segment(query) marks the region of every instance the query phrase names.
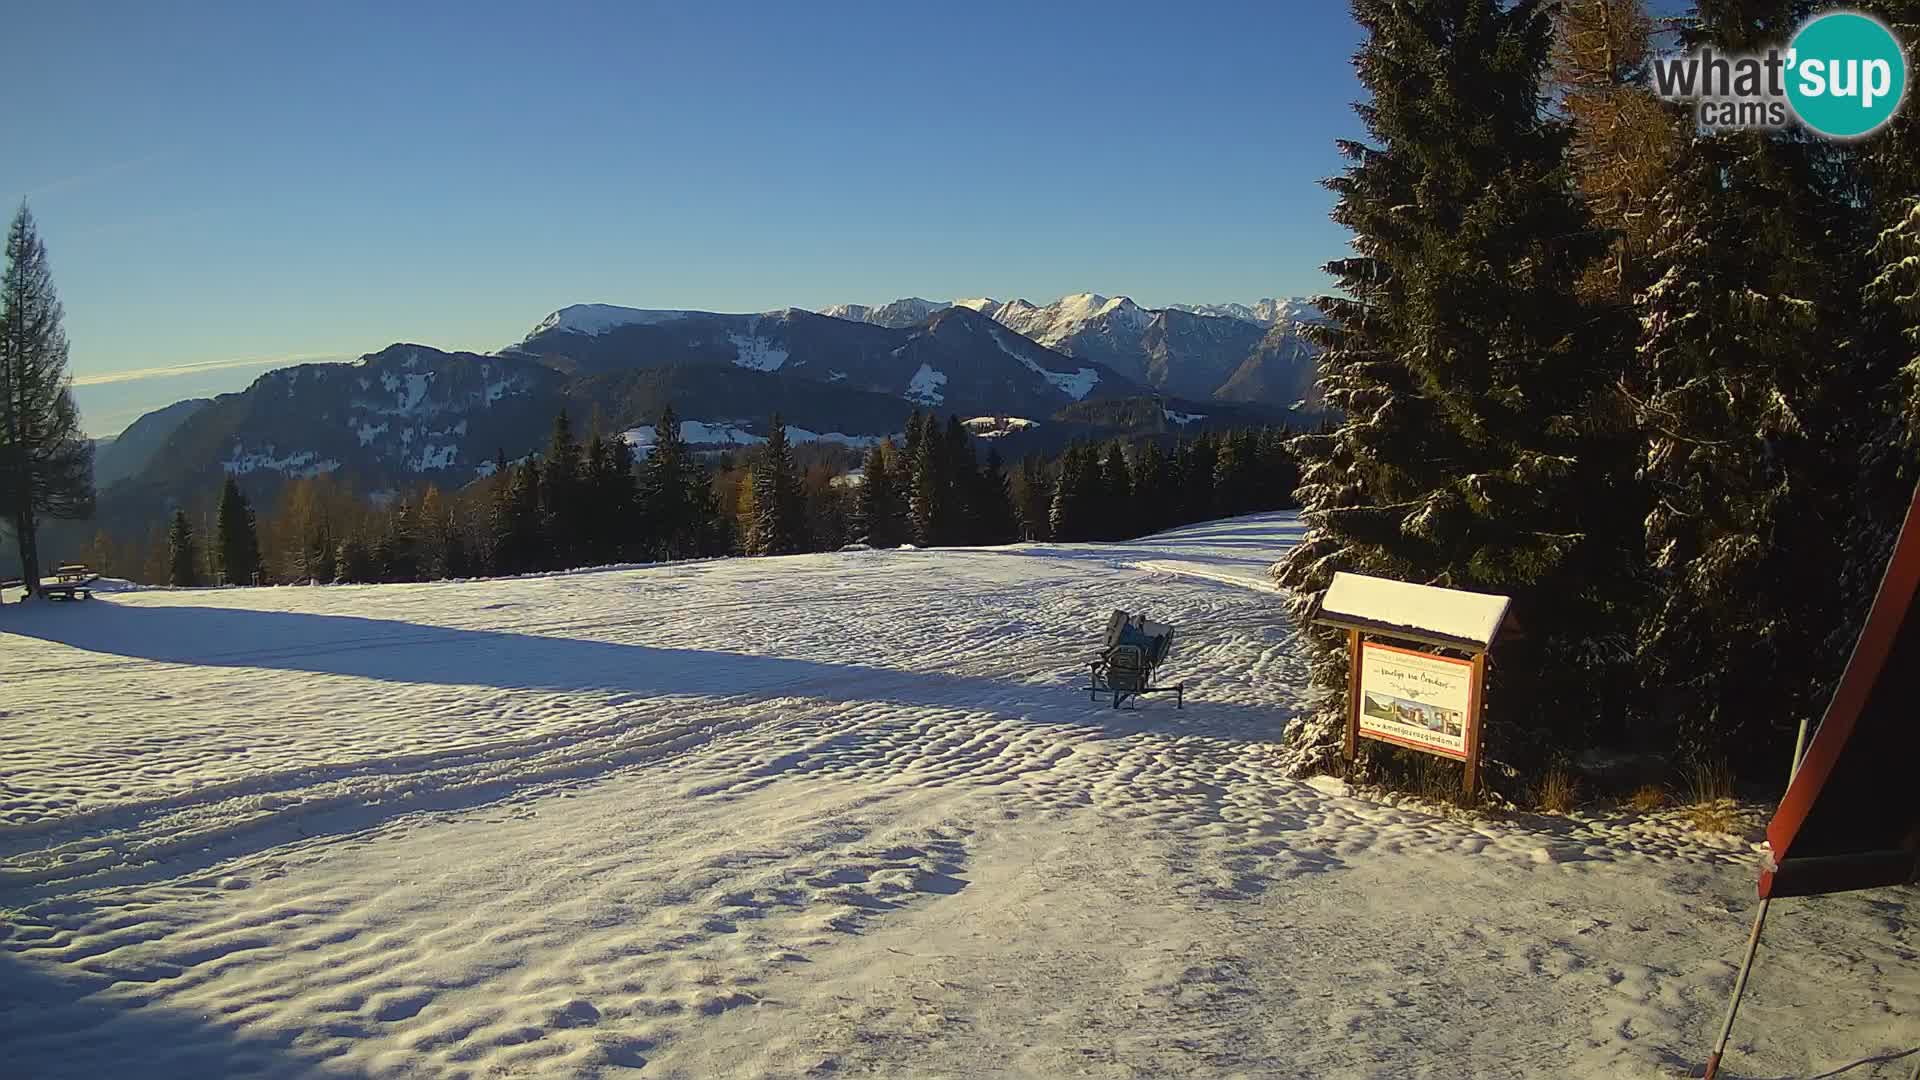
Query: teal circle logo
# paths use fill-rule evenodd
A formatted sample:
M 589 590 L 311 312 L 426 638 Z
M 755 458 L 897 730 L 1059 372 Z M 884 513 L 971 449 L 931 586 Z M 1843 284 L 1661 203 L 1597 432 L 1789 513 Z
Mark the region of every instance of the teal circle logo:
M 1842 11 L 1818 15 L 1804 24 L 1792 40 L 1786 90 L 1789 102 L 1803 124 L 1817 133 L 1838 139 L 1866 136 L 1885 124 L 1900 107 L 1906 90 L 1907 60 L 1901 43 L 1886 25 L 1869 15 Z

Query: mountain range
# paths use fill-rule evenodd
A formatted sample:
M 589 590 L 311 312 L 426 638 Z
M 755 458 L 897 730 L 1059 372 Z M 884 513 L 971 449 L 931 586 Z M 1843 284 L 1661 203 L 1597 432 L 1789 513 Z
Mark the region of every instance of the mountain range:
M 1009 454 L 1058 447 L 1074 437 L 1187 432 L 1275 422 L 1303 423 L 1311 408 L 1312 350 L 1298 334 L 1312 310 L 1297 300 L 1142 309 L 1129 299 L 1080 294 L 1046 305 L 976 299 L 944 304 L 911 297 L 884 305 L 740 314 L 579 304 L 556 309 L 519 340 L 486 355 L 398 343 L 349 363 L 304 364 L 268 372 L 240 393 L 187 401 L 150 413 L 99 448 L 102 526 L 144 530 L 179 504 L 203 497 L 231 473 L 268 503 L 284 480 L 330 472 L 360 491 L 404 490 L 427 482 L 457 488 L 491 472 L 496 454 L 518 459 L 544 444 L 556 410 L 566 407 L 582 433 L 594 422 L 610 432 L 646 428 L 668 403 L 716 448 L 758 441 L 776 410 L 794 437 L 862 445 L 900 431 L 915 408 L 970 418 L 1011 418 L 979 426 Z

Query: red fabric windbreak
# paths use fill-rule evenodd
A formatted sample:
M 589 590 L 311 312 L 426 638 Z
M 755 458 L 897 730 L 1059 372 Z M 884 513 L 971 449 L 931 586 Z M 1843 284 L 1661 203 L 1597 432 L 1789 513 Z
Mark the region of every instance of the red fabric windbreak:
M 1823 719 L 1767 831 L 1771 859 L 1758 884 L 1761 897 L 1808 895 L 1903 883 L 1912 877 L 1920 844 L 1920 800 L 1913 798 L 1912 772 L 1920 757 L 1920 614 L 1911 610 L 1920 581 L 1920 488 L 1916 491 L 1877 595 Z

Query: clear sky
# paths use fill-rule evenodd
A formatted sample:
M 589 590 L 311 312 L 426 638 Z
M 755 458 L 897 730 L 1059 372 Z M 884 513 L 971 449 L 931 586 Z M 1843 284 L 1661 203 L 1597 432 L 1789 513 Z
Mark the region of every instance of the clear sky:
M 1048 300 L 1069 292 L 1124 293 L 1147 305 L 1314 293 L 1326 285 L 1318 266 L 1347 250 L 1318 179 L 1339 169 L 1333 138 L 1359 134 L 1350 57 L 1360 37 L 1343 3 L 978 3 L 960 6 L 632 2 L 595 8 L 513 4 L 125 4 L 30 1 L 9 13 L 8 120 L 0 162 L 0 198 L 30 201 L 50 250 L 89 430 L 110 434 L 142 411 L 186 395 L 241 388 L 262 369 L 302 358 L 351 358 L 399 340 L 487 351 L 518 339 L 547 311 L 574 302 L 737 310 L 980 295 Z

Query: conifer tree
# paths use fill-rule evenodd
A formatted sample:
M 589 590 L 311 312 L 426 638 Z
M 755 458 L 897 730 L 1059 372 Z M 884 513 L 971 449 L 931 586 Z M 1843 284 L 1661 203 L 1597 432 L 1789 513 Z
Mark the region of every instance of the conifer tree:
M 683 558 L 697 553 L 705 525 L 700 494 L 705 482 L 684 439 L 680 422 L 672 407 L 668 404 L 655 426 L 654 442 L 644 466 L 639 496 L 647 529 L 653 539 L 653 547 L 658 557 L 669 559 Z
M 0 514 L 15 535 L 27 592 L 36 594 L 40 589 L 39 524 L 45 518 L 74 519 L 91 517 L 94 508 L 93 443 L 83 432 L 67 374 L 68 342 L 62 326 L 63 312 L 52 281 L 45 248 L 25 203 L 21 204 L 6 239 L 4 276 L 0 278 Z
M 384 582 L 411 582 L 420 580 L 421 570 L 419 525 L 415 510 L 410 504 L 402 502 L 394 513 L 389 516 L 385 529 L 375 545 L 374 560 L 380 580 Z
M 175 511 L 168 537 L 168 561 L 169 569 L 166 583 L 176 587 L 194 587 L 200 585 L 199 558 L 189 517 L 184 509 Z
M 855 527 L 856 537 L 876 548 L 897 547 L 901 541 L 902 512 L 899 497 L 894 485 L 893 466 L 889 460 L 895 453 L 890 439 L 869 448 L 863 460 L 862 481 L 856 502 Z
M 1110 445 L 1099 471 L 1095 539 L 1121 539 L 1139 534 L 1132 504 L 1132 471 L 1126 457 L 1123 441 L 1116 439 Z
M 1835 525 L 1848 519 L 1860 447 L 1873 441 L 1858 406 L 1881 373 L 1865 355 L 1834 359 L 1860 328 L 1861 260 L 1871 226 L 1850 169 L 1837 169 L 1856 149 L 1819 140 L 1798 129 L 1694 133 L 1661 188 L 1649 269 L 1655 280 L 1640 299 L 1641 338 L 1632 383 L 1646 445 L 1643 474 L 1652 499 L 1644 527 L 1658 594 L 1638 630 L 1640 672 L 1654 698 L 1654 736 L 1698 757 L 1734 756 L 1768 768 L 1791 746 L 1799 719 L 1818 716 L 1828 678 L 1820 642 L 1844 617 L 1846 601 L 1838 583 L 1851 538 Z M 1729 0 L 1701 7 L 1682 43 L 1739 54 L 1791 38 L 1802 14 L 1795 5 L 1773 0 Z
M 1182 500 L 1180 519 L 1184 524 L 1208 520 L 1214 516 L 1216 503 L 1215 487 L 1218 445 L 1210 435 L 1200 435 L 1185 445 L 1179 472 Z
M 976 493 L 969 503 L 976 526 L 976 543 L 994 545 L 1014 543 L 1020 539 L 1020 527 L 1007 474 L 997 447 L 991 445 L 983 468 L 976 475 L 974 486 Z
M 807 543 L 804 534 L 804 501 L 792 451 L 781 417 L 777 413 L 770 419 L 768 439 L 754 468 L 752 483 L 753 509 L 748 545 L 751 555 L 784 555 L 806 551 Z
M 912 539 L 919 547 L 932 547 L 948 543 L 951 520 L 947 444 L 935 418 L 929 413 L 924 419 L 918 438 L 912 440 L 917 448 L 912 470 L 910 509 Z
M 1044 541 L 1052 538 L 1050 511 L 1053 499 L 1053 487 L 1044 462 L 1038 454 L 1028 453 L 1022 460 L 1012 482 L 1022 539 L 1033 541 Z
M 343 539 L 337 547 L 334 580 L 339 583 L 354 584 L 370 583 L 377 580 L 379 573 L 372 551 L 364 538 L 357 532 Z
M 1139 448 L 1133 472 L 1132 516 L 1136 529 L 1142 535 L 1159 531 L 1170 524 L 1168 513 L 1173 493 L 1169 488 L 1167 471 L 1168 463 L 1158 443 L 1149 439 Z
M 1097 454 L 1090 446 L 1074 442 L 1064 450 L 1058 464 L 1058 474 L 1049 511 L 1049 530 L 1053 539 L 1059 541 L 1076 541 L 1088 538 L 1091 518 L 1097 510 L 1099 487 Z
M 539 486 L 546 551 L 555 569 L 567 569 L 580 565 L 585 555 L 582 546 L 584 527 L 584 483 L 581 447 L 574 437 L 566 411 L 563 407 L 557 415 L 547 451 L 540 469 Z
M 240 489 L 235 478 L 229 474 L 224 483 L 218 510 L 216 541 L 224 582 L 235 585 L 254 585 L 261 567 L 255 515 L 250 503 Z
M 1355 17 L 1367 35 L 1355 63 L 1370 100 L 1359 108 L 1372 144 L 1340 143 L 1349 168 L 1327 184 L 1338 196 L 1333 218 L 1353 231 L 1356 256 L 1328 265 L 1345 295 L 1318 299 L 1330 322 L 1308 330 L 1322 346 L 1320 387 L 1344 420 L 1332 435 L 1297 438 L 1308 539 L 1283 560 L 1276 575 L 1304 607 L 1337 569 L 1514 596 L 1513 615 L 1529 632 L 1508 642 L 1489 684 L 1486 717 L 1504 752 L 1517 759 L 1540 750 L 1526 741 L 1563 739 L 1607 712 L 1599 702 L 1618 681 L 1626 636 L 1622 593 L 1631 583 L 1631 549 L 1622 543 L 1621 478 L 1606 454 L 1591 455 L 1591 422 L 1620 379 L 1617 354 L 1593 346 L 1596 320 L 1576 296 L 1578 279 L 1607 246 L 1574 196 L 1566 165 L 1566 126 L 1542 112 L 1542 82 L 1552 35 L 1548 7 L 1530 0 L 1354 0 Z M 1343 643 L 1319 635 L 1313 669 L 1323 708 L 1293 731 L 1303 767 L 1315 766 L 1336 744 L 1346 680 Z
M 980 485 L 979 466 L 971 435 L 956 414 L 949 414 L 943 453 L 946 521 L 943 530 L 942 543 L 957 545 L 969 545 L 982 543 L 979 514 L 981 509 L 973 504 Z

